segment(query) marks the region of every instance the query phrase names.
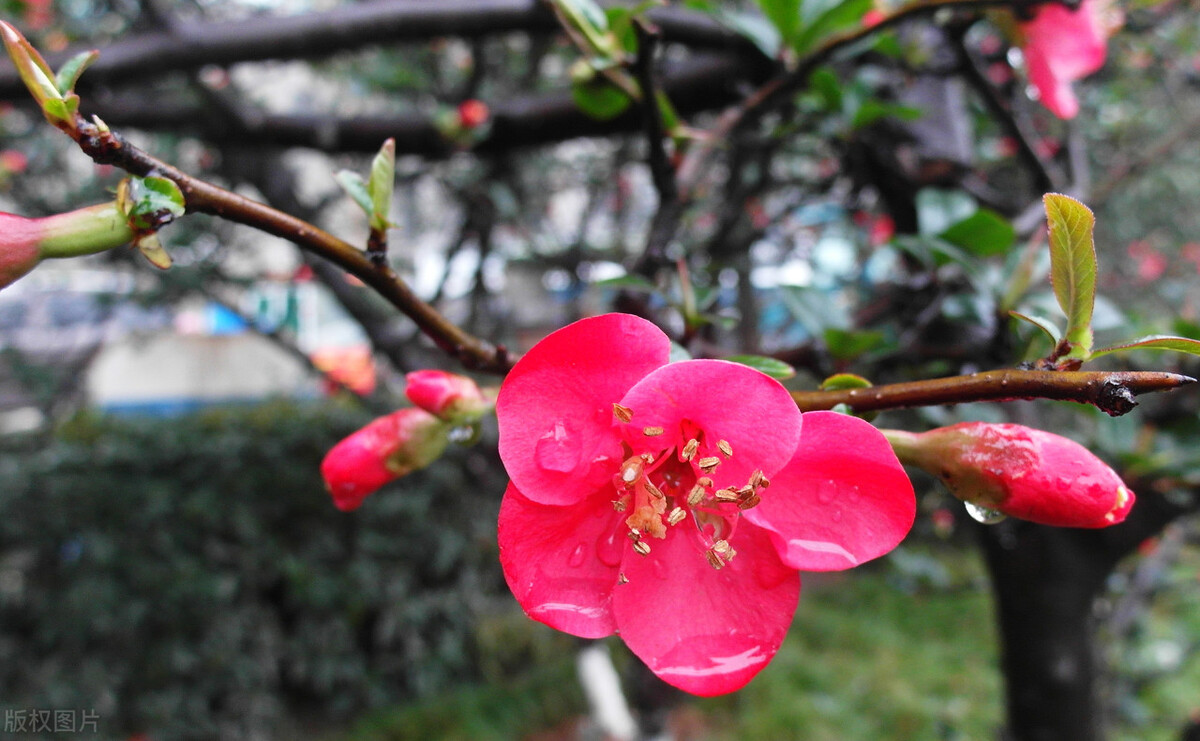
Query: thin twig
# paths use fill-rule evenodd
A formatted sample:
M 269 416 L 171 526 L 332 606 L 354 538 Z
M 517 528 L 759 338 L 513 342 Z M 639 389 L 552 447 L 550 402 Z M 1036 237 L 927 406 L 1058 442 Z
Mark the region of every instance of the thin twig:
M 658 43 L 659 34 L 656 28 L 648 28 L 642 20 L 634 18 L 633 26 L 637 37 L 638 49 L 634 65 L 635 76 L 642 91 L 643 122 L 648 145 L 648 162 L 655 187 L 661 204 L 677 199 L 678 190 L 674 171 L 664 145 L 666 137 L 658 101 L 658 89 L 653 76 L 653 60 Z
M 455 325 L 418 297 L 392 269 L 373 265 L 367 255 L 352 245 L 302 220 L 189 175 L 129 144 L 112 132 L 85 121 L 80 117 L 77 123 L 79 136 L 76 140 L 82 150 L 97 163 L 112 165 L 138 176 L 155 175 L 173 180 L 184 194 L 187 211 L 193 213 L 207 213 L 281 237 L 336 264 L 368 285 L 408 317 L 443 350 L 470 368 L 484 372 L 505 373 L 516 360 L 503 346 L 496 346 L 472 335 Z
M 1070 401 L 1093 405 L 1112 416 L 1128 413 L 1137 403 L 1133 397 L 1144 393 L 1169 390 L 1195 382 L 1194 378 L 1167 372 L 1074 372 L 1019 370 L 996 370 L 968 375 L 844 390 L 791 392 L 801 411 L 828 410 L 841 403 L 858 412 L 983 401 L 1029 400 L 1038 398 Z

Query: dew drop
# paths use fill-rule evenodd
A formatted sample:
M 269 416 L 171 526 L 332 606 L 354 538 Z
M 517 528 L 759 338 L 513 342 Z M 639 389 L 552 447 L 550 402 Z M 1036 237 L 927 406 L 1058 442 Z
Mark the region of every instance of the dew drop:
M 833 500 L 836 490 L 836 482 L 829 480 L 823 480 L 818 483 L 817 490 L 817 495 L 818 501 L 822 504 L 829 504 Z
M 612 527 L 608 534 L 598 539 L 597 544 L 597 556 L 604 564 L 615 567 L 620 564 L 622 555 L 622 548 L 626 539 L 618 527 Z
M 968 514 L 979 523 L 989 525 L 998 523 L 1006 519 L 1007 515 L 997 510 L 992 509 L 976 505 L 970 502 L 965 502 L 965 507 Z
M 538 466 L 545 470 L 567 473 L 574 471 L 579 463 L 580 453 L 579 443 L 571 434 L 564 423 L 560 421 L 555 423 L 553 427 L 539 438 L 536 445 L 534 457 Z
M 578 568 L 583 564 L 586 550 L 585 544 L 581 544 L 577 545 L 568 558 L 567 564 L 574 568 Z

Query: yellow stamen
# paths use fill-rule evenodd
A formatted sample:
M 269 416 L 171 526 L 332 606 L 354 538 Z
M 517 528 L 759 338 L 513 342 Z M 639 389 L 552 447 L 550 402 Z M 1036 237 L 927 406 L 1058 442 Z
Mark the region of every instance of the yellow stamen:
M 698 451 L 699 445 L 699 441 L 694 438 L 688 440 L 680 454 L 682 461 L 689 462 L 694 458 Z
M 646 543 L 639 540 L 633 544 L 633 550 L 640 555 L 645 556 L 651 552 L 650 546 Z
M 688 505 L 694 507 L 700 504 L 706 496 L 706 489 L 701 484 L 697 483 L 690 492 L 687 498 Z
M 618 584 L 626 584 L 630 582 L 623 572 L 620 572 L 618 576 Z
M 687 517 L 687 511 L 682 508 L 677 506 L 671 512 L 667 519 L 669 525 L 676 525 Z
M 613 413 L 622 423 L 626 423 L 630 422 L 633 416 L 633 410 L 618 403 L 613 403 Z
M 706 550 L 705 555 L 709 563 L 714 569 L 719 570 L 725 565 L 724 562 L 718 554 L 712 550 Z
M 701 458 L 697 464 L 701 471 L 705 473 L 710 473 L 720 464 L 720 459 L 714 456 L 708 456 L 710 457 Z
M 731 446 L 726 440 L 722 439 L 717 442 L 718 449 L 727 457 L 731 457 L 733 453 Z
M 718 502 L 735 502 L 739 500 L 738 492 L 732 488 L 719 489 L 715 494 L 715 497 Z

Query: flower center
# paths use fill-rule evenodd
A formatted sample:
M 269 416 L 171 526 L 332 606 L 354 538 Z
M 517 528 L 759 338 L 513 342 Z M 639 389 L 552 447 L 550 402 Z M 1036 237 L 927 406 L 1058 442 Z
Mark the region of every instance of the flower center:
M 725 439 L 714 441 L 698 426 L 685 421 L 676 435 L 659 426 L 644 426 L 632 441 L 624 443 L 626 457 L 611 480 L 617 496 L 613 500 L 614 510 L 630 513 L 624 523 L 635 552 L 646 557 L 651 551 L 650 538 L 665 539 L 669 527 L 684 526 L 712 568 L 720 569 L 737 554 L 729 543 L 742 511 L 756 506 L 761 500 L 761 491 L 771 484 L 761 470 L 755 469 L 743 486 L 716 488 L 711 476 L 724 461 L 733 458 L 734 450 Z M 633 410 L 614 403 L 614 416 L 622 423 L 632 422 Z

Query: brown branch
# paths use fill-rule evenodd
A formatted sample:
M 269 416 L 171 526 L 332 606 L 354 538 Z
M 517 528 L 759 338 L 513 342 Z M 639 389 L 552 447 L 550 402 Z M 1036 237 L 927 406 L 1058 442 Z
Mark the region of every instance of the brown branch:
M 968 375 L 835 391 L 798 391 L 791 394 L 802 411 L 826 410 L 843 403 L 856 412 L 985 401 L 1029 400 L 1038 398 L 1070 401 L 1093 405 L 1112 416 L 1128 413 L 1137 403 L 1134 397 L 1144 393 L 1169 390 L 1195 382 L 1194 378 L 1167 372 L 1072 372 L 1017 370 L 996 370 Z
M 139 176 L 155 175 L 173 180 L 184 194 L 187 212 L 211 214 L 285 239 L 336 264 L 368 285 L 408 317 L 443 350 L 470 368 L 491 373 L 505 373 L 515 360 L 503 346 L 495 346 L 462 330 L 421 300 L 391 268 L 374 266 L 367 255 L 352 245 L 302 220 L 189 175 L 129 144 L 113 133 L 85 121 L 80 116 L 75 123 L 80 136 L 76 140 L 82 150 L 98 164 L 108 164 Z
M 660 34 L 656 28 L 649 28 L 639 19 L 634 19 L 633 24 L 637 39 L 638 47 L 634 67 L 635 75 L 642 93 L 641 107 L 648 148 L 648 160 L 653 182 L 661 204 L 675 200 L 677 193 L 675 174 L 664 145 L 665 135 L 658 99 L 658 91 L 653 72 L 653 62 Z

